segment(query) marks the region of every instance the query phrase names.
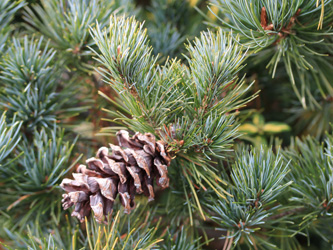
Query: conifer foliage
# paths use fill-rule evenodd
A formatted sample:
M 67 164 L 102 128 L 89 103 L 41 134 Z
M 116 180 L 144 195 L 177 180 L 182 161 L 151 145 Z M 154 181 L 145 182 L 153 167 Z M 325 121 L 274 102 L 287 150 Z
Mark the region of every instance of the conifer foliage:
M 187 1 L 165 0 L 140 1 L 128 0 L 34 0 L 3 0 L 0 4 L 0 159 L 0 249 L 120 249 L 166 249 L 179 250 L 224 249 L 321 249 L 333 247 L 333 102 L 332 46 L 333 2 L 329 0 L 235 0 Z

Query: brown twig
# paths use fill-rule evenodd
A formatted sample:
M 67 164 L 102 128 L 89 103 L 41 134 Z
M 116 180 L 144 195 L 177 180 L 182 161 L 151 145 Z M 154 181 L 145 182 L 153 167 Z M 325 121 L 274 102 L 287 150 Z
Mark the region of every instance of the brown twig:
M 305 210 L 305 207 L 300 207 L 302 208 L 296 208 L 283 212 L 279 214 L 268 217 L 267 218 L 266 220 L 273 220 L 282 218 L 290 215 L 295 214 L 304 210 Z
M 278 33 L 279 38 L 278 39 L 275 43 L 279 43 L 281 40 L 287 36 L 292 33 L 292 29 L 297 21 L 297 17 L 300 15 L 301 9 L 298 9 L 296 13 L 291 17 L 287 26 L 282 27 Z M 271 22 L 271 24 L 268 24 L 268 19 L 267 12 L 265 7 L 262 7 L 261 12 L 261 25 L 264 30 L 267 30 L 274 31 L 274 26 Z M 269 35 L 273 35 L 273 32 L 272 34 Z
M 224 243 L 224 245 L 222 250 L 227 250 L 227 247 L 229 243 L 229 238 L 228 238 L 230 233 L 228 230 L 227 233 L 226 239 Z
M 7 211 L 11 210 L 11 209 L 23 200 L 25 200 L 25 199 L 30 197 L 36 195 L 50 191 L 53 188 L 49 187 L 47 188 L 33 193 L 27 194 L 23 196 L 22 196 L 14 202 L 7 207 Z
M 265 7 L 262 7 L 261 14 L 261 26 L 262 26 L 264 30 L 273 30 L 274 27 L 273 24 L 269 24 L 268 26 L 268 21 L 267 12 Z

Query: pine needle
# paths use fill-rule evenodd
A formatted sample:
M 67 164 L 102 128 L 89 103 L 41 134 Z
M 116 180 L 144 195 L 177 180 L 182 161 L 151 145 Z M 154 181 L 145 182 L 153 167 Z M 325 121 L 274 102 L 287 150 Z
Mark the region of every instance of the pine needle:
M 324 0 L 321 0 L 321 5 L 322 5 L 321 8 L 321 12 L 319 21 L 317 29 L 320 30 L 318 29 L 322 29 L 323 25 L 324 15 Z M 317 0 L 316 7 L 320 6 L 319 5 L 319 2 L 320 0 Z

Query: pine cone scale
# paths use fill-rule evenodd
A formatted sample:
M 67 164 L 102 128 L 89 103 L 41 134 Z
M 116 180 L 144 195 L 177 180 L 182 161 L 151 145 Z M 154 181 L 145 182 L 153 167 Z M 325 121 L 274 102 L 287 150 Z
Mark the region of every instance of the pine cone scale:
M 142 173 L 141 169 L 135 166 L 129 166 L 127 167 L 126 167 L 128 171 L 132 177 L 134 181 L 134 185 L 136 188 L 136 192 L 140 194 L 143 192 L 141 182 L 142 184 L 143 179 L 142 178 Z
M 91 195 L 90 198 L 90 204 L 91 208 L 94 212 L 94 214 L 96 221 L 100 223 L 103 221 L 104 213 L 104 204 L 103 199 L 100 193 L 95 194 L 97 195 Z
M 70 199 L 73 203 L 82 202 L 87 201 L 89 197 L 86 192 L 80 191 L 76 191 L 78 192 L 72 192 L 68 194 L 68 195 Z
M 112 201 L 116 198 L 117 192 L 117 183 L 114 179 L 110 178 L 96 178 L 96 182 L 97 181 L 102 195 L 106 198 Z

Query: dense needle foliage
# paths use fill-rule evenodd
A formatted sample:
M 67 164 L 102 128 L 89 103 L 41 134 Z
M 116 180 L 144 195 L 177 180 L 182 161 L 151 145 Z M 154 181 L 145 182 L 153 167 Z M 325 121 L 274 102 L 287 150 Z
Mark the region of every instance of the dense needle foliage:
M 0 143 L 0 249 L 111 249 L 144 249 L 187 250 L 216 249 L 328 249 L 333 247 L 333 63 L 333 0 L 212 0 L 207 2 L 199 0 L 157 0 L 145 1 L 123 0 L 33 0 L 2 0 L 0 4 Z M 155 186 L 155 200 L 149 203 L 143 195 L 136 195 L 136 208 L 127 216 L 119 202 L 115 202 L 111 218 L 102 225 L 93 220 L 94 216 L 86 217 L 82 224 L 70 214 L 74 209 L 65 210 L 61 207 L 62 191 L 60 184 L 64 178 L 69 178 L 81 163 L 93 156 L 99 147 L 116 143 L 115 136 L 118 130 L 127 130 L 132 136 L 135 132 L 150 133 L 165 144 L 172 161 L 167 170 L 170 181 L 169 188 L 163 189 Z

